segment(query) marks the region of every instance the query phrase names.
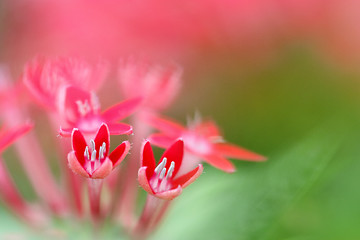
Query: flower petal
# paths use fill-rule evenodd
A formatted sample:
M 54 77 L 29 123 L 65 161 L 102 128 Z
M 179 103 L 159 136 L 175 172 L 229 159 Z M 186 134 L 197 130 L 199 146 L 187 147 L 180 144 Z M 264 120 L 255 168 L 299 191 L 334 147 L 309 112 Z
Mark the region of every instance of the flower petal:
M 107 144 L 106 145 L 106 150 L 104 153 L 104 157 L 107 157 L 109 153 L 110 138 L 109 131 L 107 124 L 103 123 L 102 123 L 96 134 L 94 141 L 95 143 L 95 148 L 97 152 L 97 158 L 99 158 L 99 150 L 103 143 Z
M 232 144 L 224 143 L 216 143 L 218 144 L 214 144 L 214 148 L 217 154 L 223 155 L 227 157 L 238 159 L 250 160 L 255 161 L 265 161 L 266 157 L 257 154 Z
M 113 167 L 114 168 L 122 162 L 129 151 L 130 149 L 130 144 L 128 141 L 124 141 L 124 142 L 114 149 L 109 156 L 109 159 L 112 161 Z
M 97 98 L 92 93 L 70 85 L 59 90 L 57 106 L 58 106 L 58 110 L 62 117 L 68 122 L 72 124 L 76 124 L 80 118 L 91 115 L 97 114 L 99 109 L 99 104 Z
M 160 159 L 161 162 L 162 160 L 162 159 L 166 157 L 167 158 L 167 162 L 165 166 L 166 169 L 169 169 L 171 162 L 174 161 L 175 165 L 174 171 L 172 175 L 172 176 L 176 176 L 176 174 L 179 170 L 180 166 L 181 166 L 183 157 L 184 149 L 184 144 L 183 140 L 179 139 L 166 150 Z
M 2 152 L 5 148 L 11 144 L 19 137 L 31 130 L 34 124 L 28 123 L 21 126 L 2 132 L 0 136 L 0 152 Z
M 152 176 L 154 172 L 156 165 L 154 155 L 149 141 L 145 141 L 142 149 L 141 162 L 141 167 L 147 167 L 146 176 L 147 174 L 147 179 L 150 179 Z
M 129 99 L 110 107 L 102 113 L 102 115 L 103 119 L 107 122 L 115 122 L 123 119 L 135 112 L 140 105 L 143 99 L 140 97 L 137 98 Z
M 168 136 L 162 133 L 157 133 L 149 136 L 148 139 L 151 143 L 159 147 L 164 148 L 168 148 L 176 139 L 176 138 Z
M 197 167 L 191 171 L 179 177 L 172 181 L 172 185 L 173 183 L 176 187 L 176 185 L 180 185 L 183 188 L 187 187 L 187 186 L 193 182 L 200 176 L 203 171 L 203 167 L 200 163 Z
M 178 196 L 182 193 L 182 187 L 180 185 L 175 189 L 174 189 L 166 191 L 160 193 L 156 193 L 154 196 L 159 198 L 162 199 L 167 200 L 171 200 Z
M 164 133 L 171 136 L 180 137 L 180 136 L 185 129 L 182 125 L 172 120 L 160 117 L 154 114 L 148 113 L 142 116 L 145 122 Z
M 108 123 L 108 127 L 111 135 L 119 135 L 128 134 L 126 135 L 132 134 L 133 131 L 132 126 L 129 125 L 124 123 Z
M 85 162 L 84 155 L 85 149 L 87 145 L 87 144 L 84 137 L 80 131 L 76 128 L 74 128 L 71 137 L 72 147 L 75 152 L 75 154 L 80 164 L 83 166 Z
M 91 178 L 96 179 L 102 179 L 108 176 L 111 172 L 113 168 L 113 167 L 112 163 L 110 159 L 106 157 L 104 161 L 99 168 L 95 170 L 91 176 Z
M 54 110 L 56 109 L 55 99 L 56 97 L 56 92 L 57 88 L 61 85 L 62 78 L 51 78 L 54 74 L 50 74 L 52 69 L 52 65 L 48 63 L 45 63 L 45 58 L 38 56 L 33 60 L 26 64 L 24 72 L 22 79 L 25 85 L 30 92 L 33 97 L 38 101 L 38 103 L 49 109 Z M 43 78 L 46 78 L 48 82 L 52 81 L 52 84 L 44 84 Z
M 155 194 L 150 185 L 148 180 L 147 173 L 147 169 L 148 167 L 144 166 L 146 167 L 141 167 L 138 171 L 138 181 L 140 186 L 146 191 L 151 194 Z
M 221 132 L 218 127 L 214 121 L 208 120 L 209 121 L 204 121 L 197 125 L 195 129 L 195 131 L 201 135 L 211 138 L 209 137 L 217 137 L 222 135 Z
M 228 160 L 220 155 L 212 154 L 214 155 L 211 155 L 203 156 L 203 159 L 209 164 L 217 168 L 230 173 L 235 172 L 235 166 Z
M 68 163 L 69 167 L 74 173 L 84 177 L 87 178 L 91 177 L 90 176 L 85 170 L 79 162 L 78 158 L 76 156 L 74 151 L 73 151 L 69 153 L 67 157 L 68 159 Z
M 72 133 L 73 129 L 74 128 L 63 128 L 60 126 L 59 132 L 58 132 L 60 136 L 65 137 L 70 137 Z

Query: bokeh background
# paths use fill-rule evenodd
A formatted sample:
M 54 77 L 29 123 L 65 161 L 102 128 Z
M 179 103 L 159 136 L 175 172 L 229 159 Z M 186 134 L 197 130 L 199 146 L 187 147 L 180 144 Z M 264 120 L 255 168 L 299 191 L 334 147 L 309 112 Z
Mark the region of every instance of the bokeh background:
M 203 116 L 213 118 L 221 127 L 227 140 L 269 157 L 266 163 L 236 162 L 237 172 L 229 175 L 205 165 L 205 173 L 177 199 L 162 226 L 152 239 L 205 239 L 209 240 L 266 239 L 306 240 L 310 239 L 347 240 L 360 239 L 360 146 L 360 2 L 356 0 L 254 0 L 231 0 L 167 1 L 163 0 L 105 1 L 66 0 L 62 1 L 26 0 L 1 0 L 0 5 L 0 62 L 8 66 L 15 80 L 19 77 L 25 63 L 36 55 L 57 56 L 75 55 L 92 60 L 101 57 L 108 60 L 115 69 L 120 58 L 131 56 L 138 56 L 161 62 L 176 62 L 184 67 L 184 81 L 182 90 L 174 105 L 165 112 L 183 123 L 198 110 Z M 25 233 L 27 237 L 36 239 L 41 237 L 24 226 L 5 209 L 0 207 L 0 236 L 19 238 Z M 119 100 L 114 73 L 100 92 L 101 100 L 107 105 Z M 15 178 L 22 192 L 31 199 L 33 195 L 15 160 L 8 159 L 7 163 L 10 169 L 17 174 Z M 66 237 L 70 239 L 89 238 L 87 234 L 60 222 L 58 228 L 69 233 Z M 108 239 L 120 239 L 119 230 L 108 227 Z M 13 156 L 10 150 L 6 156 Z

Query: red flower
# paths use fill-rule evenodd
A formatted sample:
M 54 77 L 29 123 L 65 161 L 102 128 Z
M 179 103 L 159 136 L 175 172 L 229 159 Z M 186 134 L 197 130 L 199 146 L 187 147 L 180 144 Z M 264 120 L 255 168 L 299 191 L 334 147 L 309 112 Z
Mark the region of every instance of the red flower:
M 35 99 L 42 105 L 55 111 L 57 107 L 57 102 L 61 89 L 69 85 L 73 85 L 86 90 L 94 90 L 100 87 L 106 76 L 108 71 L 108 67 L 104 62 L 100 62 L 95 65 L 92 65 L 86 62 L 76 58 L 57 58 L 52 60 L 48 60 L 42 57 L 36 57 L 33 61 L 29 62 L 26 66 L 22 77 L 25 84 Z
M 177 95 L 181 86 L 182 69 L 178 66 L 173 64 L 165 66 L 154 64 L 144 61 L 137 61 L 131 58 L 126 61 L 121 62 L 118 72 L 119 81 L 122 93 L 127 98 L 132 98 L 141 96 L 144 99 L 143 104 L 144 107 L 154 110 L 162 110 L 168 107 L 173 101 Z
M 28 123 L 21 126 L 14 128 L 8 130 L 2 129 L 0 133 L 0 153 L 2 153 L 5 149 L 7 147 L 11 144 L 19 137 L 26 133 L 32 129 L 33 125 L 29 123 Z
M 249 151 L 232 144 L 225 143 L 217 126 L 213 121 L 198 121 L 192 127 L 187 128 L 174 121 L 152 115 L 147 115 L 146 120 L 151 126 L 161 131 L 161 133 L 152 134 L 149 138 L 151 142 L 160 147 L 167 148 L 176 138 L 182 138 L 185 143 L 185 148 L 187 152 L 194 156 L 203 160 L 213 166 L 227 172 L 235 172 L 235 166 L 225 157 L 254 161 L 263 161 L 267 159 L 265 157 Z
M 90 146 L 87 144 L 83 135 L 78 129 L 74 129 L 71 136 L 73 151 L 68 154 L 68 159 L 69 167 L 76 173 L 82 176 L 87 178 L 100 179 L 104 178 L 109 175 L 112 170 L 118 165 L 120 164 L 127 154 L 130 148 L 130 143 L 127 141 L 125 141 L 121 144 L 109 155 L 110 138 L 108 126 L 103 122 L 98 130 L 94 140 L 90 139 Z
M 121 102 L 100 113 L 100 105 L 97 97 L 95 93 L 83 90 L 73 86 L 64 87 L 64 92 L 60 94 L 58 111 L 60 115 L 70 128 L 60 128 L 59 132 L 61 136 L 69 137 L 71 134 L 74 127 L 79 129 L 82 132 L 86 134 L 91 133 L 95 133 L 101 123 L 105 122 L 109 128 L 111 136 L 112 135 L 132 134 L 132 128 L 129 124 L 121 123 L 117 122 L 133 113 L 140 104 L 142 100 L 141 98 L 136 98 Z
M 167 200 L 171 200 L 180 195 L 183 189 L 194 181 L 199 177 L 203 170 L 203 166 L 200 164 L 193 170 L 181 176 L 176 176 L 182 164 L 184 144 L 182 140 L 178 140 L 168 148 L 160 159 L 160 163 L 156 166 L 156 165 L 152 149 L 149 141 L 145 142 L 142 152 L 141 163 L 141 167 L 138 172 L 138 180 L 140 185 L 149 193 L 159 198 Z

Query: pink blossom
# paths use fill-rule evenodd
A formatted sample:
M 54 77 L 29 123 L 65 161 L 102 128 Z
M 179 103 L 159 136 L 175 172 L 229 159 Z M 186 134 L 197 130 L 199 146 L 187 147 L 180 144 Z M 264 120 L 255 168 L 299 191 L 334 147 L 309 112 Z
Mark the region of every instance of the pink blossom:
M 108 126 L 104 123 L 102 123 L 96 134 L 95 139 L 90 141 L 90 144 L 87 144 L 85 139 L 83 135 L 80 130 L 74 129 L 72 133 L 71 139 L 73 151 L 68 154 L 68 160 L 69 166 L 73 171 L 75 173 L 87 178 L 98 179 L 102 179 L 109 175 L 112 170 L 121 163 L 127 154 L 130 148 L 130 143 L 127 141 L 125 141 L 117 147 L 115 149 L 111 154 L 109 154 L 110 138 Z
M 118 103 L 109 108 L 103 112 L 100 112 L 100 104 L 95 93 L 83 90 L 73 86 L 68 86 L 62 90 L 64 90 L 59 100 L 59 114 L 68 127 L 63 129 L 61 126 L 59 132 L 61 136 L 70 136 L 73 128 L 77 128 L 82 132 L 86 134 L 95 133 L 102 122 L 106 123 L 110 131 L 111 135 L 132 134 L 132 126 L 124 123 L 119 123 L 117 122 L 133 113 L 142 102 L 142 98 L 135 98 Z
M 178 140 L 167 149 L 162 156 L 158 165 L 156 167 L 156 164 L 151 146 L 149 141 L 146 141 L 143 147 L 141 161 L 141 167 L 138 172 L 138 179 L 139 183 L 144 189 L 146 191 L 156 197 L 167 200 L 171 200 L 180 195 L 183 189 L 196 180 L 201 175 L 203 168 L 201 164 L 200 164 L 194 169 L 180 176 L 177 176 L 182 163 L 183 156 L 184 144 L 182 140 Z
M 120 85 L 120 89 L 126 98 L 132 98 L 141 96 L 144 99 L 143 104 L 144 107 L 155 110 L 162 110 L 168 107 L 176 97 L 181 86 L 181 80 L 182 70 L 179 66 L 175 65 L 162 66 L 143 61 L 137 61 L 133 59 L 129 59 L 121 63 L 118 72 L 118 76 Z
M 180 138 L 184 140 L 186 152 L 190 153 L 191 155 L 204 161 L 215 167 L 227 172 L 235 172 L 235 166 L 225 157 L 254 161 L 263 161 L 267 159 L 265 157 L 249 151 L 245 149 L 229 143 L 225 143 L 217 126 L 213 121 L 201 121 L 197 122 L 192 126 L 186 128 L 175 121 L 153 115 L 147 115 L 145 121 L 155 128 L 162 132 L 153 134 L 148 139 L 157 146 L 165 148 L 169 146 L 175 139 Z
M 61 90 L 67 86 L 72 85 L 87 91 L 94 90 L 101 86 L 102 82 L 104 81 L 108 71 L 106 64 L 102 62 L 92 65 L 82 60 L 75 58 L 64 57 L 64 58 L 59 57 L 55 59 L 48 59 L 38 56 L 26 65 L 22 79 L 34 98 L 42 105 L 50 109 L 55 110 L 57 109 L 57 103 Z

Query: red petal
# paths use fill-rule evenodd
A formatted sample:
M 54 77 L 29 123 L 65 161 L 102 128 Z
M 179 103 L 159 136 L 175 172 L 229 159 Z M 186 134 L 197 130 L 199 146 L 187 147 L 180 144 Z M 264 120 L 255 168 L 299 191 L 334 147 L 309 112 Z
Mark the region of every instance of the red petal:
M 103 120 L 104 118 L 106 122 L 115 122 L 123 119 L 135 112 L 140 105 L 142 101 L 142 98 L 138 97 L 139 98 L 135 98 L 124 101 L 113 106 L 104 111 L 102 114 Z
M 172 120 L 159 117 L 154 114 L 151 114 L 149 113 L 144 116 L 143 117 L 146 122 L 153 127 L 163 132 L 168 135 L 179 137 L 185 129 L 182 125 Z
M 154 192 L 151 187 L 148 180 L 147 173 L 148 172 L 147 169 L 149 167 L 144 166 L 146 167 L 141 167 L 138 172 L 138 181 L 141 187 L 146 191 L 151 194 L 154 194 Z
M 147 173 L 146 171 L 147 179 L 150 179 L 152 176 L 154 172 L 156 165 L 154 155 L 149 141 L 146 141 L 143 146 L 143 148 L 141 158 L 141 166 L 143 167 L 147 167 Z
M 89 178 L 90 176 L 85 170 L 79 162 L 77 157 L 76 156 L 74 151 L 73 151 L 69 153 L 67 157 L 68 159 L 69 168 L 75 173 L 79 175 L 84 177 Z
M 218 143 L 213 145 L 217 154 L 223 155 L 227 157 L 238 159 L 250 160 L 255 161 L 262 161 L 266 160 L 266 157 L 257 154 L 249 151 L 238 146 L 226 143 Z
M 172 184 L 176 186 L 179 185 L 183 188 L 187 187 L 187 186 L 193 182 L 200 176 L 203 171 L 203 167 L 200 163 L 198 166 L 198 167 L 187 173 L 179 177 L 172 181 Z
M 0 138 L 0 152 L 1 152 L 7 147 L 11 144 L 18 138 L 32 129 L 33 125 L 29 123 L 26 124 L 15 128 L 13 128 L 11 129 L 1 133 Z
M 78 129 L 74 128 L 73 130 L 71 139 L 72 143 L 72 147 L 75 152 L 75 154 L 80 164 L 83 166 L 85 162 L 84 155 L 85 149 L 87 145 L 87 144 L 84 137 L 80 131 Z
M 214 137 L 221 136 L 221 132 L 218 127 L 214 121 L 205 121 L 196 126 L 196 132 L 197 132 L 201 135 L 208 137 Z
M 113 168 L 112 162 L 111 162 L 109 158 L 105 158 L 105 160 L 98 169 L 95 170 L 91 176 L 91 178 L 96 179 L 102 179 L 108 176 L 111 172 Z
M 60 125 L 59 134 L 60 136 L 65 137 L 70 137 L 72 133 L 73 129 L 74 128 L 62 128 Z
M 114 149 L 109 156 L 109 159 L 112 161 L 113 167 L 114 168 L 121 163 L 129 151 L 130 147 L 130 143 L 128 141 L 124 141 L 124 142 Z
M 184 148 L 184 144 L 183 140 L 178 140 L 173 144 L 165 151 L 160 160 L 161 162 L 162 160 L 162 159 L 166 157 L 167 158 L 166 169 L 169 169 L 171 162 L 174 161 L 175 165 L 174 171 L 172 176 L 176 176 L 176 174 L 178 171 L 182 163 Z
M 168 148 L 176 139 L 177 138 L 171 137 L 170 137 L 162 133 L 157 133 L 149 136 L 148 139 L 151 143 L 159 147 L 164 148 Z
M 108 126 L 104 123 L 102 123 L 96 135 L 94 140 L 95 144 L 95 148 L 97 152 L 97 159 L 99 155 L 99 150 L 103 143 L 105 142 L 106 146 L 106 150 L 104 154 L 104 157 L 108 156 L 109 151 L 110 139 L 109 131 Z
M 171 200 L 178 196 L 182 193 L 182 187 L 180 185 L 175 189 L 169 190 L 164 192 L 158 193 L 157 192 L 154 196 L 159 198 L 162 199 L 167 200 Z
M 133 131 L 132 126 L 129 125 L 124 123 L 112 123 L 108 124 L 108 127 L 111 135 L 119 135 L 128 134 L 126 135 L 132 134 Z
M 211 165 L 224 171 L 231 173 L 236 171 L 234 170 L 236 170 L 234 166 L 230 161 L 223 157 L 222 156 L 213 154 L 214 155 L 203 156 L 204 160 Z

